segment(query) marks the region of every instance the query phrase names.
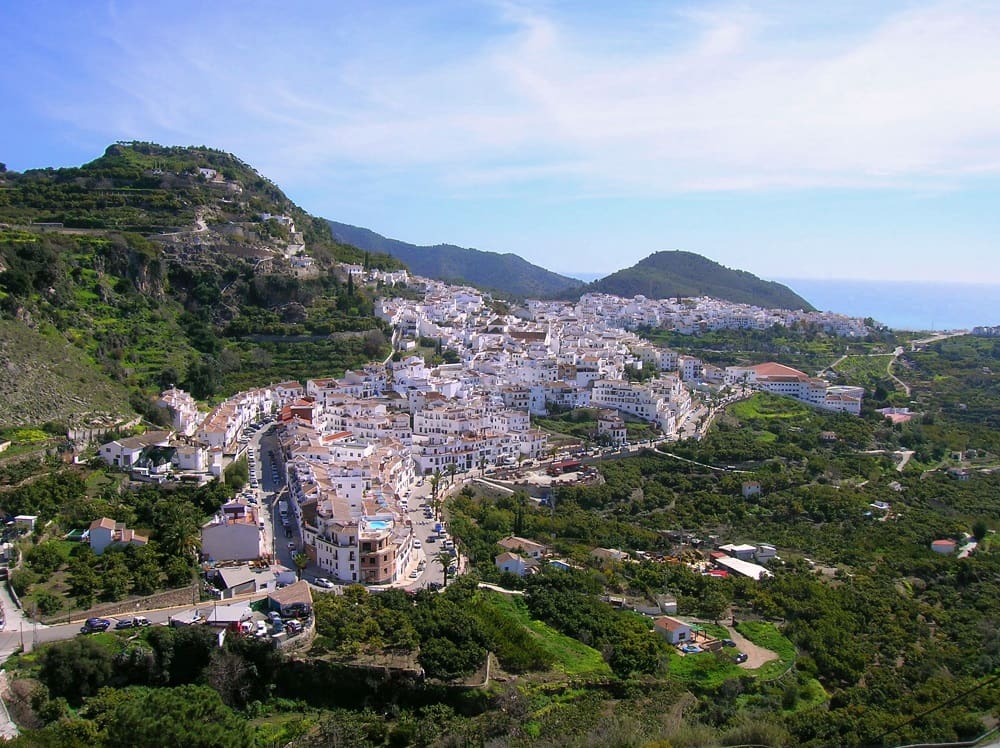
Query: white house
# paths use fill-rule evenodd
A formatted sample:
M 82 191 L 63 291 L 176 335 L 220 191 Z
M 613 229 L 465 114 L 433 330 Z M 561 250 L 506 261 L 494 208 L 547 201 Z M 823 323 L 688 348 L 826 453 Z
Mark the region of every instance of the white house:
M 222 506 L 216 515 L 201 528 L 201 551 L 203 555 L 215 561 L 244 561 L 255 560 L 263 556 L 263 534 L 256 510 L 241 502 L 231 502 Z
M 512 573 L 520 577 L 524 576 L 528 569 L 532 564 L 521 556 L 515 553 L 505 552 L 495 556 L 495 566 L 502 572 Z
M 532 559 L 539 559 L 548 552 L 548 548 L 544 545 L 527 539 L 516 536 L 508 536 L 497 542 L 497 545 L 512 553 L 520 553 Z
M 117 523 L 112 519 L 106 517 L 93 520 L 89 528 L 89 543 L 94 555 L 101 555 L 110 545 L 147 545 L 148 537 L 137 533 L 133 530 L 127 528 L 125 523 Z
M 164 431 L 155 431 L 136 436 L 112 441 L 101 446 L 99 450 L 100 457 L 109 465 L 124 469 L 131 468 L 139 459 L 144 449 L 153 446 L 165 447 L 169 445 L 170 432 Z
M 669 617 L 663 617 L 655 620 L 654 627 L 658 633 L 665 637 L 670 644 L 677 645 L 691 640 L 691 630 L 690 625 L 676 619 Z

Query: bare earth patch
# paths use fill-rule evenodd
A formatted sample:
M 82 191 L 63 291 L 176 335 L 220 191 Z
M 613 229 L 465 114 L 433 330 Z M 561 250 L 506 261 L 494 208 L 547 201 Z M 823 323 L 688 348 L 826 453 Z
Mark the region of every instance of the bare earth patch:
M 747 654 L 747 660 L 739 665 L 740 667 L 749 670 L 756 669 L 771 661 L 779 659 L 779 655 L 770 650 L 755 644 L 744 637 L 734 627 L 728 625 L 725 627 L 728 632 L 730 637 L 736 645 L 738 650 Z

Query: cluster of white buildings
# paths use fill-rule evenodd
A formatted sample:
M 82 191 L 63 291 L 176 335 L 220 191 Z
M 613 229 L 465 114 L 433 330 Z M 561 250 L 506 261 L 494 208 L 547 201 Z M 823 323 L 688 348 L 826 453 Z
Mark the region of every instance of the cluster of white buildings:
M 290 491 L 289 519 L 299 525 L 307 554 L 326 574 L 341 581 L 380 584 L 396 581 L 410 564 L 414 541 L 404 498 L 418 476 L 462 472 L 542 457 L 547 449 L 546 435 L 531 426 L 531 417 L 558 408 L 598 407 L 601 432 L 619 444 L 625 437 L 624 413 L 655 425 L 667 436 L 676 434 L 692 412 L 691 384 L 741 384 L 791 396 L 823 408 L 859 413 L 862 389 L 833 387 L 780 364 L 719 369 L 644 341 L 629 329 L 648 324 L 691 332 L 730 328 L 765 329 L 777 324 L 815 323 L 835 335 L 861 335 L 866 329 L 856 320 L 835 315 L 760 309 L 711 299 L 675 300 L 624 299 L 600 294 L 587 294 L 577 303 L 531 301 L 497 316 L 477 290 L 389 273 L 344 266 L 360 282 L 407 283 L 424 287 L 423 299 L 379 299 L 375 314 L 393 327 L 394 360 L 372 363 L 342 376 L 280 383 L 239 393 L 203 414 L 189 394 L 173 387 L 163 393 L 158 404 L 170 411 L 174 431 L 185 438 L 176 443 L 170 466 L 161 461 L 156 470 L 176 469 L 181 460 L 193 470 L 221 474 L 223 453 L 235 453 L 241 432 L 269 415 L 277 417 L 284 470 Z M 203 548 L 215 559 L 245 560 L 266 555 L 257 509 L 237 500 L 223 506 L 203 531 Z M 169 433 L 103 444 L 100 454 L 109 464 L 134 469 L 147 448 L 170 446 Z M 420 338 L 429 338 L 457 354 L 458 362 L 433 367 L 411 352 Z M 628 372 L 653 368 L 653 376 L 640 383 L 628 380 Z
M 651 299 L 638 295 L 628 299 L 608 294 L 585 294 L 577 303 L 528 301 L 528 309 L 534 315 L 564 314 L 569 309 L 578 319 L 597 318 L 612 326 L 630 330 L 646 326 L 663 328 L 691 335 L 717 330 L 766 330 L 776 326 L 812 325 L 826 333 L 846 337 L 864 337 L 869 331 L 862 320 L 830 312 L 807 312 L 800 310 L 770 309 L 708 297 L 657 299 Z

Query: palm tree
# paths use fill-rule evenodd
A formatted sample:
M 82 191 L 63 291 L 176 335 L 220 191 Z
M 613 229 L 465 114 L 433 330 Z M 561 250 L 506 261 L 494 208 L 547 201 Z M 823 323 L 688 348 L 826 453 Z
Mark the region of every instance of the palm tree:
M 430 479 L 431 491 L 431 501 L 434 512 L 435 520 L 440 520 L 439 512 L 440 504 L 438 498 L 438 491 L 442 477 L 439 469 L 436 468 Z
M 309 563 L 309 558 L 305 553 L 299 552 L 292 557 L 292 561 L 296 569 L 298 579 L 302 579 L 302 574 Z
M 435 562 L 441 565 L 443 573 L 443 586 L 447 586 L 448 580 L 448 571 L 454 559 L 450 553 L 446 551 L 440 551 L 434 558 Z
M 200 546 L 201 538 L 200 528 L 195 520 L 176 505 L 168 505 L 160 519 L 160 531 L 158 540 L 160 549 L 166 556 L 172 556 L 192 560 L 197 560 L 197 553 Z
M 449 478 L 449 486 L 454 484 L 454 478 L 457 468 L 454 462 L 452 462 L 447 466 L 447 470 Z

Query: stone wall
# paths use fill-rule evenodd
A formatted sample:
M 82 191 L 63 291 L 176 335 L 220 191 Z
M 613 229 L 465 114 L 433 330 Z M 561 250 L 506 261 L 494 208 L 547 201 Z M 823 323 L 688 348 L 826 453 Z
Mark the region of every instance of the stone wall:
M 196 604 L 199 599 L 197 590 L 192 585 L 147 596 L 130 598 L 124 601 L 98 604 L 85 611 L 75 610 L 71 611 L 68 616 L 64 613 L 42 620 L 48 624 L 58 624 L 71 622 L 75 620 L 85 620 L 92 617 L 118 617 L 124 615 L 133 615 L 144 611 L 186 605 L 190 606 Z

